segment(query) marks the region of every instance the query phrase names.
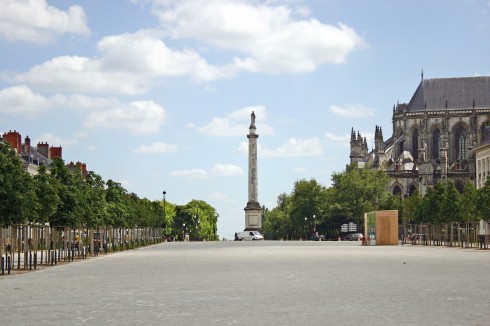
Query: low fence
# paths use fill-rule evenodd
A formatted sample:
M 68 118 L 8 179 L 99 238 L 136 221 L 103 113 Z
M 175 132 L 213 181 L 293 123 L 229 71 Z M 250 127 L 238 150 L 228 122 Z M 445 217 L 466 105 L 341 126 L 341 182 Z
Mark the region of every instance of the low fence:
M 453 247 L 470 248 L 488 249 L 490 244 L 489 227 L 487 222 L 484 221 L 480 222 L 458 223 L 457 222 L 437 225 L 422 224 L 424 225 L 408 224 L 401 225 L 399 230 L 400 238 L 402 244 L 441 246 Z
M 48 225 L 31 224 L 23 225 L 0 226 L 0 255 L 1 275 L 9 274 L 13 270 L 32 270 L 44 265 L 56 265 L 61 262 L 68 262 L 102 254 L 107 254 L 119 251 L 132 249 L 143 246 L 159 243 L 163 241 L 161 228 L 106 228 L 102 227 L 90 228 L 51 227 Z

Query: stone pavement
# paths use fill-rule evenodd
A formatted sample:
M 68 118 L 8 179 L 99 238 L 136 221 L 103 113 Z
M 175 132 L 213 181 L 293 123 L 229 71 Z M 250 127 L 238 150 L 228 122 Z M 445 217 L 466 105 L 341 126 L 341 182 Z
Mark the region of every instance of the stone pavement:
M 183 243 L 166 243 L 48 268 L 38 271 L 0 278 L 0 325 L 269 325 L 490 325 L 490 251 L 441 247 L 405 246 L 361 247 L 358 242 L 228 242 Z

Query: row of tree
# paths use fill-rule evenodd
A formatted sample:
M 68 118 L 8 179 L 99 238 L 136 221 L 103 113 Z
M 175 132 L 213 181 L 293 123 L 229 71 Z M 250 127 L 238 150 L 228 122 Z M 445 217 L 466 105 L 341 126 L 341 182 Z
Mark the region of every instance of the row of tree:
M 308 237 L 315 232 L 323 234 L 328 238 L 336 238 L 340 235 L 340 226 L 345 223 L 352 222 L 357 225 L 358 229 L 362 227 L 364 213 L 375 210 L 395 209 L 399 211 L 400 223 L 439 224 L 450 222 L 466 222 L 477 221 L 481 219 L 490 219 L 490 185 L 489 181 L 483 188 L 477 190 L 471 182 L 466 185 L 463 192 L 459 193 L 451 181 L 437 183 L 434 188 L 430 188 L 424 197 L 416 192 L 407 198 L 391 195 L 387 189 L 389 177 L 384 171 L 367 168 L 359 168 L 354 162 L 343 171 L 338 173 L 333 173 L 331 187 L 326 187 L 320 184 L 314 179 L 296 181 L 293 190 L 290 194 L 285 193 L 278 195 L 277 206 L 271 210 L 263 208 L 264 232 L 267 238 L 278 239 L 291 239 Z
M 55 158 L 48 169 L 44 166 L 40 166 L 37 175 L 33 176 L 26 172 L 18 155 L 6 142 L 0 142 L 0 226 L 36 223 L 43 224 L 48 223 L 53 227 L 87 228 L 108 227 L 124 228 L 145 227 L 162 228 L 165 236 L 182 236 L 185 231 L 194 239 L 217 239 L 216 230 L 218 215 L 213 207 L 201 200 L 193 200 L 185 205 L 179 206 L 161 201 L 151 201 L 146 198 L 139 198 L 135 193 L 128 193 L 121 184 L 112 180 L 104 181 L 101 176 L 92 171 L 85 173 L 78 167 L 74 170 L 67 167 L 61 158 Z

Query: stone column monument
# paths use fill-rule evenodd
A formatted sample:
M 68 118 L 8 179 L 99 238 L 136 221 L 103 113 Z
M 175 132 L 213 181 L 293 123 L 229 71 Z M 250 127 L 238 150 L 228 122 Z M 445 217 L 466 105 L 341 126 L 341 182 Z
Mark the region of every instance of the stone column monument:
M 262 218 L 261 220 L 262 209 L 258 201 L 258 186 L 257 163 L 257 142 L 258 134 L 256 134 L 255 117 L 255 113 L 252 111 L 251 118 L 251 123 L 247 137 L 249 140 L 248 174 L 248 201 L 245 209 L 245 231 L 258 231 L 262 230 Z

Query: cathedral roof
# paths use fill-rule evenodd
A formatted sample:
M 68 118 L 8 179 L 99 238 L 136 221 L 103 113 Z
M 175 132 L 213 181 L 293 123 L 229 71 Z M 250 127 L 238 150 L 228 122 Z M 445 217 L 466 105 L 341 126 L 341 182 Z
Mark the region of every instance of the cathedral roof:
M 439 110 L 447 108 L 450 109 L 467 109 L 473 107 L 473 100 L 476 108 L 490 108 L 490 76 L 482 76 L 480 77 L 445 78 L 427 79 L 423 79 L 419 85 L 407 107 L 407 111 L 423 111 L 426 105 L 428 110 Z

